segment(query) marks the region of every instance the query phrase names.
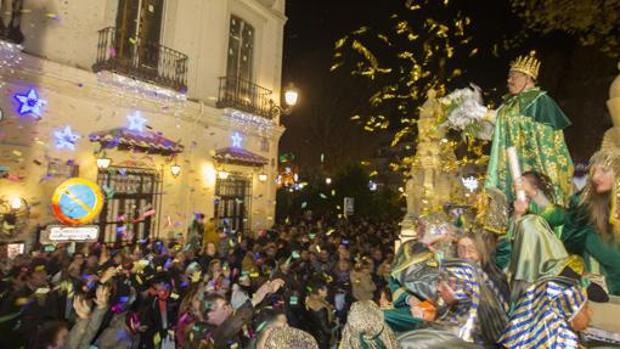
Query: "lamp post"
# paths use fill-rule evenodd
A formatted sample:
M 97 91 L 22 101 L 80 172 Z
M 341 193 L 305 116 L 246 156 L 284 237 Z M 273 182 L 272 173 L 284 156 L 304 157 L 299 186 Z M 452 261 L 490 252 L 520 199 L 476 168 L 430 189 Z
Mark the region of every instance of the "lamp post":
M 273 100 L 269 100 L 271 113 L 272 117 L 283 115 L 289 115 L 292 111 L 294 106 L 297 104 L 299 96 L 299 92 L 292 82 L 287 85 L 284 94 L 284 106 L 278 106 Z

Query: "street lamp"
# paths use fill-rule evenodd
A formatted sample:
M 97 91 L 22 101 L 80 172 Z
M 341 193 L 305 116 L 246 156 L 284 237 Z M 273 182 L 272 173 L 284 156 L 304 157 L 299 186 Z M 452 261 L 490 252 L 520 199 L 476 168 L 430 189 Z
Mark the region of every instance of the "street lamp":
M 103 170 L 104 170 L 108 169 L 111 164 L 111 161 L 113 161 L 104 154 L 102 156 L 96 159 L 96 164 L 98 169 Z
M 14 197 L 10 199 L 10 206 L 12 210 L 20 210 L 24 205 L 24 199 L 23 199 L 19 197 Z
M 258 180 L 261 182 L 266 182 L 268 178 L 268 175 L 264 173 L 260 173 L 258 176 Z
M 273 100 L 269 100 L 271 113 L 272 117 L 283 115 L 288 115 L 292 112 L 293 108 L 298 102 L 299 94 L 297 89 L 293 83 L 289 83 L 286 88 L 284 94 L 284 102 L 285 106 L 278 106 Z
M 327 185 L 331 185 L 332 181 L 333 180 L 329 177 L 328 176 L 325 180 L 325 182 Z
M 179 165 L 175 162 L 174 164 L 170 166 L 170 171 L 173 177 L 175 178 L 180 174 L 181 170 L 181 166 Z
M 287 106 L 292 107 L 294 107 L 297 103 L 299 95 L 297 89 L 291 81 L 287 87 L 284 94 L 285 98 L 285 102 Z

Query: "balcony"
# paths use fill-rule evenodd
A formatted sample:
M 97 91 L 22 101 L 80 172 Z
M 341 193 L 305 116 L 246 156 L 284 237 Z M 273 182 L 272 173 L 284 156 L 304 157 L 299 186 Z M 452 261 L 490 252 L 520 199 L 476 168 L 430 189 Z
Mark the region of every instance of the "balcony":
M 219 77 L 219 87 L 217 108 L 232 108 L 261 116 L 271 120 L 272 117 L 272 108 L 271 97 L 272 91 L 246 80 L 236 77 Z
M 107 71 L 117 73 L 132 78 L 144 81 L 184 93 L 187 89 L 187 76 L 188 56 L 182 53 L 159 44 L 148 42 L 120 42 L 125 35 L 112 26 L 99 31 L 98 48 L 96 61 L 92 68 L 94 72 Z

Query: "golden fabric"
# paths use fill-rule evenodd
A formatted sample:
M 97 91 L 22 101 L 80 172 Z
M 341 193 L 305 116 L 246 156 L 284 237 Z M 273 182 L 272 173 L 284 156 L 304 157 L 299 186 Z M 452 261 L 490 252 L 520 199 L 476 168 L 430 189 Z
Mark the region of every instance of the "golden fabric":
M 376 349 L 395 349 L 400 348 L 395 336 L 390 327 L 385 324 L 383 311 L 373 302 L 368 300 L 366 301 L 360 301 L 356 302 L 352 305 L 348 315 L 347 322 L 343 331 L 340 349 L 357 349 L 361 348 Z

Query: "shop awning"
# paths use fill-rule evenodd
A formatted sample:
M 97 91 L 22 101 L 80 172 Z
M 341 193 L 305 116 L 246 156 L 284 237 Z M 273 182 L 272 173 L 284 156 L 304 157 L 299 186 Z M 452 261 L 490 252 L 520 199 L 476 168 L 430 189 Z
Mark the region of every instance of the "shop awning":
M 120 150 L 133 150 L 151 153 L 158 153 L 164 155 L 168 155 L 182 152 L 184 148 L 183 145 L 166 138 L 160 132 L 146 131 L 134 131 L 124 128 L 114 129 L 92 133 L 88 136 L 91 142 L 97 142 L 101 144 L 102 148 L 107 149 L 116 148 Z
M 219 162 L 226 163 L 230 163 L 243 165 L 260 167 L 268 163 L 268 159 L 264 157 L 241 148 L 231 147 L 221 149 L 217 150 L 215 156 L 214 154 L 214 159 Z

